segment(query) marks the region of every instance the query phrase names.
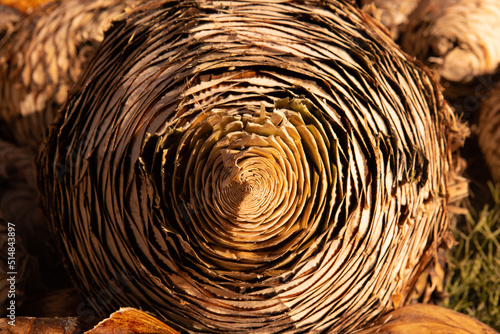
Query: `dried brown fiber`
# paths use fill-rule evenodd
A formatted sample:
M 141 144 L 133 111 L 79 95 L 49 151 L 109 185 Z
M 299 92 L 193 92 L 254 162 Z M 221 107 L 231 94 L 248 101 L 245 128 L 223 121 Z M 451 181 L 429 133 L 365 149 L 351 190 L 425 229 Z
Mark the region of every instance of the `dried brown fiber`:
M 67 257 L 76 282 L 103 316 L 123 306 L 138 307 L 154 313 L 175 329 L 188 332 L 265 333 L 351 332 L 391 308 L 393 295 L 407 301 L 416 280 L 446 236 L 449 223 L 448 203 L 464 196 L 452 154 L 465 135 L 428 71 L 406 56 L 380 28 L 347 1 L 144 1 L 111 26 L 96 56 L 47 136 L 37 159 L 38 183 L 45 209 Z

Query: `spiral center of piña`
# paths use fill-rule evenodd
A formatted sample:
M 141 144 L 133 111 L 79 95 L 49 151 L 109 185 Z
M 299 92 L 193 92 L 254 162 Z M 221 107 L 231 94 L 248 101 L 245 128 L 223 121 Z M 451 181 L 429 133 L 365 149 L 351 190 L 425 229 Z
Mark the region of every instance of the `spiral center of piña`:
M 327 151 L 330 147 L 328 135 L 323 131 L 320 123 L 301 100 L 284 100 L 266 110 L 263 103 L 242 110 L 214 109 L 197 114 L 194 118 L 182 120 L 170 128 L 164 136 L 150 138 L 145 146 L 144 152 L 155 145 L 151 166 L 161 163 L 161 173 L 154 182 L 162 197 L 163 209 L 168 215 L 177 217 L 175 221 L 165 220 L 168 229 L 180 230 L 203 257 L 221 267 L 231 269 L 259 271 L 259 267 L 280 266 L 281 262 L 286 263 L 287 254 L 305 249 L 314 236 L 325 230 L 330 212 L 323 213 L 326 201 L 330 201 L 336 188 Z

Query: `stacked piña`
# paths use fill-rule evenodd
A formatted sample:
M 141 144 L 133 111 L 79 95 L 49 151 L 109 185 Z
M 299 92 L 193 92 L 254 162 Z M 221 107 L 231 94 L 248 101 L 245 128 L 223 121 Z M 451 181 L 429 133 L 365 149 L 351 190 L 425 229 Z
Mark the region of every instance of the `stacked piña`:
M 11 34 L 14 29 L 15 25 L 24 17 L 20 12 L 13 8 L 8 6 L 2 5 L 2 2 L 0 2 L 0 41 L 6 34 Z
M 41 141 L 42 133 L 53 120 L 57 111 L 67 99 L 69 92 L 102 40 L 104 33 L 114 19 L 125 10 L 126 0 L 67 0 L 60 2 L 49 2 L 37 7 L 25 17 L 17 22 L 0 41 L 0 114 L 0 137 L 36 152 Z
M 420 0 L 359 0 L 357 1 L 363 10 L 371 15 L 383 24 L 389 31 L 393 39 L 398 39 L 403 31 L 404 32 L 409 21 L 408 17 L 418 5 Z
M 37 159 L 38 183 L 45 209 L 67 257 L 75 281 L 103 315 L 126 305 L 151 311 L 177 330 L 192 332 L 271 333 L 351 332 L 391 307 L 394 296 L 405 302 L 418 276 L 441 244 L 448 229 L 448 203 L 464 195 L 453 191 L 458 182 L 452 152 L 465 135 L 427 70 L 408 58 L 376 24 L 347 1 L 230 1 L 144 1 L 108 30 L 100 49 L 48 134 Z
M 19 315 L 23 314 L 23 307 L 28 307 L 27 299 L 47 289 L 39 283 L 50 281 L 52 277 L 57 277 L 57 264 L 60 258 L 50 260 L 49 255 L 55 254 L 47 245 L 51 245 L 47 223 L 43 218 L 39 206 L 38 195 L 34 178 L 34 158 L 41 140 L 42 133 L 53 120 L 58 110 L 66 100 L 71 86 L 77 81 L 82 71 L 93 55 L 104 35 L 104 30 L 108 28 L 114 18 L 124 11 L 127 2 L 119 0 L 68 0 L 47 3 L 39 6 L 37 1 L 27 2 L 19 1 L 14 4 L 10 1 L 1 0 L 0 5 L 0 210 L 5 216 L 5 221 L 0 224 L 1 230 L 6 230 L 8 221 L 16 226 L 16 241 L 21 248 L 21 239 L 26 249 L 26 258 L 30 260 L 27 270 L 18 269 L 16 299 Z M 39 315 L 52 308 L 39 306 Z M 24 11 L 18 11 L 8 5 L 15 5 Z M 64 307 L 65 302 L 59 302 L 57 306 Z M 42 279 L 40 279 L 40 266 L 42 270 Z M 62 309 L 60 315 L 68 311 Z M 31 6 L 29 11 L 26 6 Z
M 414 304 L 393 311 L 385 315 L 366 328 L 355 334 L 369 334 L 382 333 L 401 334 L 414 333 L 431 334 L 440 333 L 445 334 L 449 333 L 458 334 L 499 334 L 496 331 L 475 319 L 465 315 L 449 309 L 428 304 Z
M 473 123 L 477 123 L 478 142 L 494 180 L 499 181 L 500 177 L 500 110 L 498 106 L 500 88 L 495 88 L 500 80 L 499 66 L 500 62 L 500 25 L 500 2 L 495 0 L 448 0 L 444 1 L 432 0 L 423 0 L 410 17 L 410 22 L 402 40 L 403 49 L 421 60 L 435 70 L 445 88 L 445 94 L 452 102 L 457 111 Z
M 480 76 L 493 74 L 500 63 L 500 44 L 498 40 L 500 33 L 500 27 L 498 23 L 500 19 L 500 2 L 493 0 L 422 0 L 419 5 L 410 16 L 408 25 L 402 40 L 402 47 L 405 51 L 421 60 L 436 71 L 445 87 L 447 96 L 454 97 L 461 95 L 478 94 L 477 83 L 467 89 L 467 85 Z

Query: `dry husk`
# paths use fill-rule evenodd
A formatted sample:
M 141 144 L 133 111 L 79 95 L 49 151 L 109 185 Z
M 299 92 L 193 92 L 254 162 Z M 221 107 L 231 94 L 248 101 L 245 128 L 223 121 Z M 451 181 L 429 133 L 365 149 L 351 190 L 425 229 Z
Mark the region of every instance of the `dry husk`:
M 6 318 L 0 319 L 0 332 L 4 334 L 79 334 L 83 333 L 88 334 L 179 334 L 179 333 L 152 316 L 142 311 L 131 308 L 122 308 L 109 316 L 91 329 L 87 328 L 83 320 L 77 317 L 33 317 L 17 316 L 12 326 L 12 319 Z
M 178 334 L 178 332 L 163 323 L 154 317 L 146 313 L 136 309 L 130 308 L 123 308 L 118 311 L 111 314 L 109 318 L 105 319 L 91 330 L 87 331 L 86 334 L 108 334 L 112 333 L 129 334 L 149 334 L 153 333 L 170 334 Z
M 422 0 L 410 17 L 408 26 L 402 40 L 402 48 L 436 70 L 446 86 L 460 84 L 467 84 L 477 77 L 494 73 L 500 62 L 500 45 L 498 41 L 500 34 L 500 2 L 496 0 Z
M 165 334 L 178 334 L 178 332 L 152 316 L 140 310 L 131 308 L 123 308 L 113 313 L 90 330 L 85 331 L 78 318 L 73 317 L 65 318 L 45 318 L 17 317 L 15 327 L 8 324 L 9 318 L 0 319 L 0 330 L 5 333 L 39 334 L 43 333 L 52 334 L 73 334 L 85 332 L 85 334 L 109 334 L 113 333 L 126 334 L 148 334 L 152 333 Z M 414 304 L 390 311 L 372 324 L 361 330 L 352 333 L 357 334 L 387 333 L 396 334 L 416 333 L 425 334 L 471 334 L 475 333 L 488 334 L 499 334 L 495 330 L 472 318 L 449 309 L 427 304 Z
M 79 329 L 78 318 L 46 318 L 24 317 L 15 317 L 15 327 L 8 323 L 12 320 L 5 318 L 0 319 L 0 329 L 2 334 L 79 334 L 83 332 Z
M 50 2 L 37 7 L 23 18 L 0 39 L 0 137 L 36 151 L 41 140 L 42 133 L 53 120 L 57 111 L 66 100 L 70 89 L 77 80 L 103 38 L 103 31 L 109 27 L 111 23 L 125 8 L 125 0 L 67 0 Z
M 316 2 L 308 1 L 145 1 L 130 12 L 128 18 L 115 22 L 72 96 L 48 134 L 37 160 L 38 182 L 44 208 L 56 231 L 74 279 L 102 316 L 123 306 L 138 307 L 154 313 L 175 329 L 188 332 L 267 333 L 350 332 L 380 315 L 396 301 L 405 304 L 417 279 L 444 240 L 449 223 L 448 203 L 465 196 L 463 181 L 456 173 L 452 151 L 461 145 L 466 133 L 442 98 L 439 88 L 427 71 L 405 55 L 379 27 L 347 1 Z

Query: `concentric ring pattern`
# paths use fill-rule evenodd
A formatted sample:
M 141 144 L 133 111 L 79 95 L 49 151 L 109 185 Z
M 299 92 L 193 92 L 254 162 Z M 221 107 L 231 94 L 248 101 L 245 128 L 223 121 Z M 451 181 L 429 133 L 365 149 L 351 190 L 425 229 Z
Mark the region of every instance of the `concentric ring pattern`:
M 392 296 L 408 296 L 420 271 L 433 255 L 448 226 L 447 204 L 454 173 L 450 144 L 457 128 L 450 110 L 427 72 L 407 58 L 375 24 L 346 1 L 321 2 L 263 1 L 166 1 L 154 4 L 145 2 L 130 10 L 128 18 L 114 23 L 80 84 L 49 133 L 37 159 L 38 179 L 44 206 L 67 256 L 75 280 L 102 313 L 124 306 L 135 306 L 154 312 L 175 329 L 188 332 L 289 333 L 350 332 L 391 306 Z

